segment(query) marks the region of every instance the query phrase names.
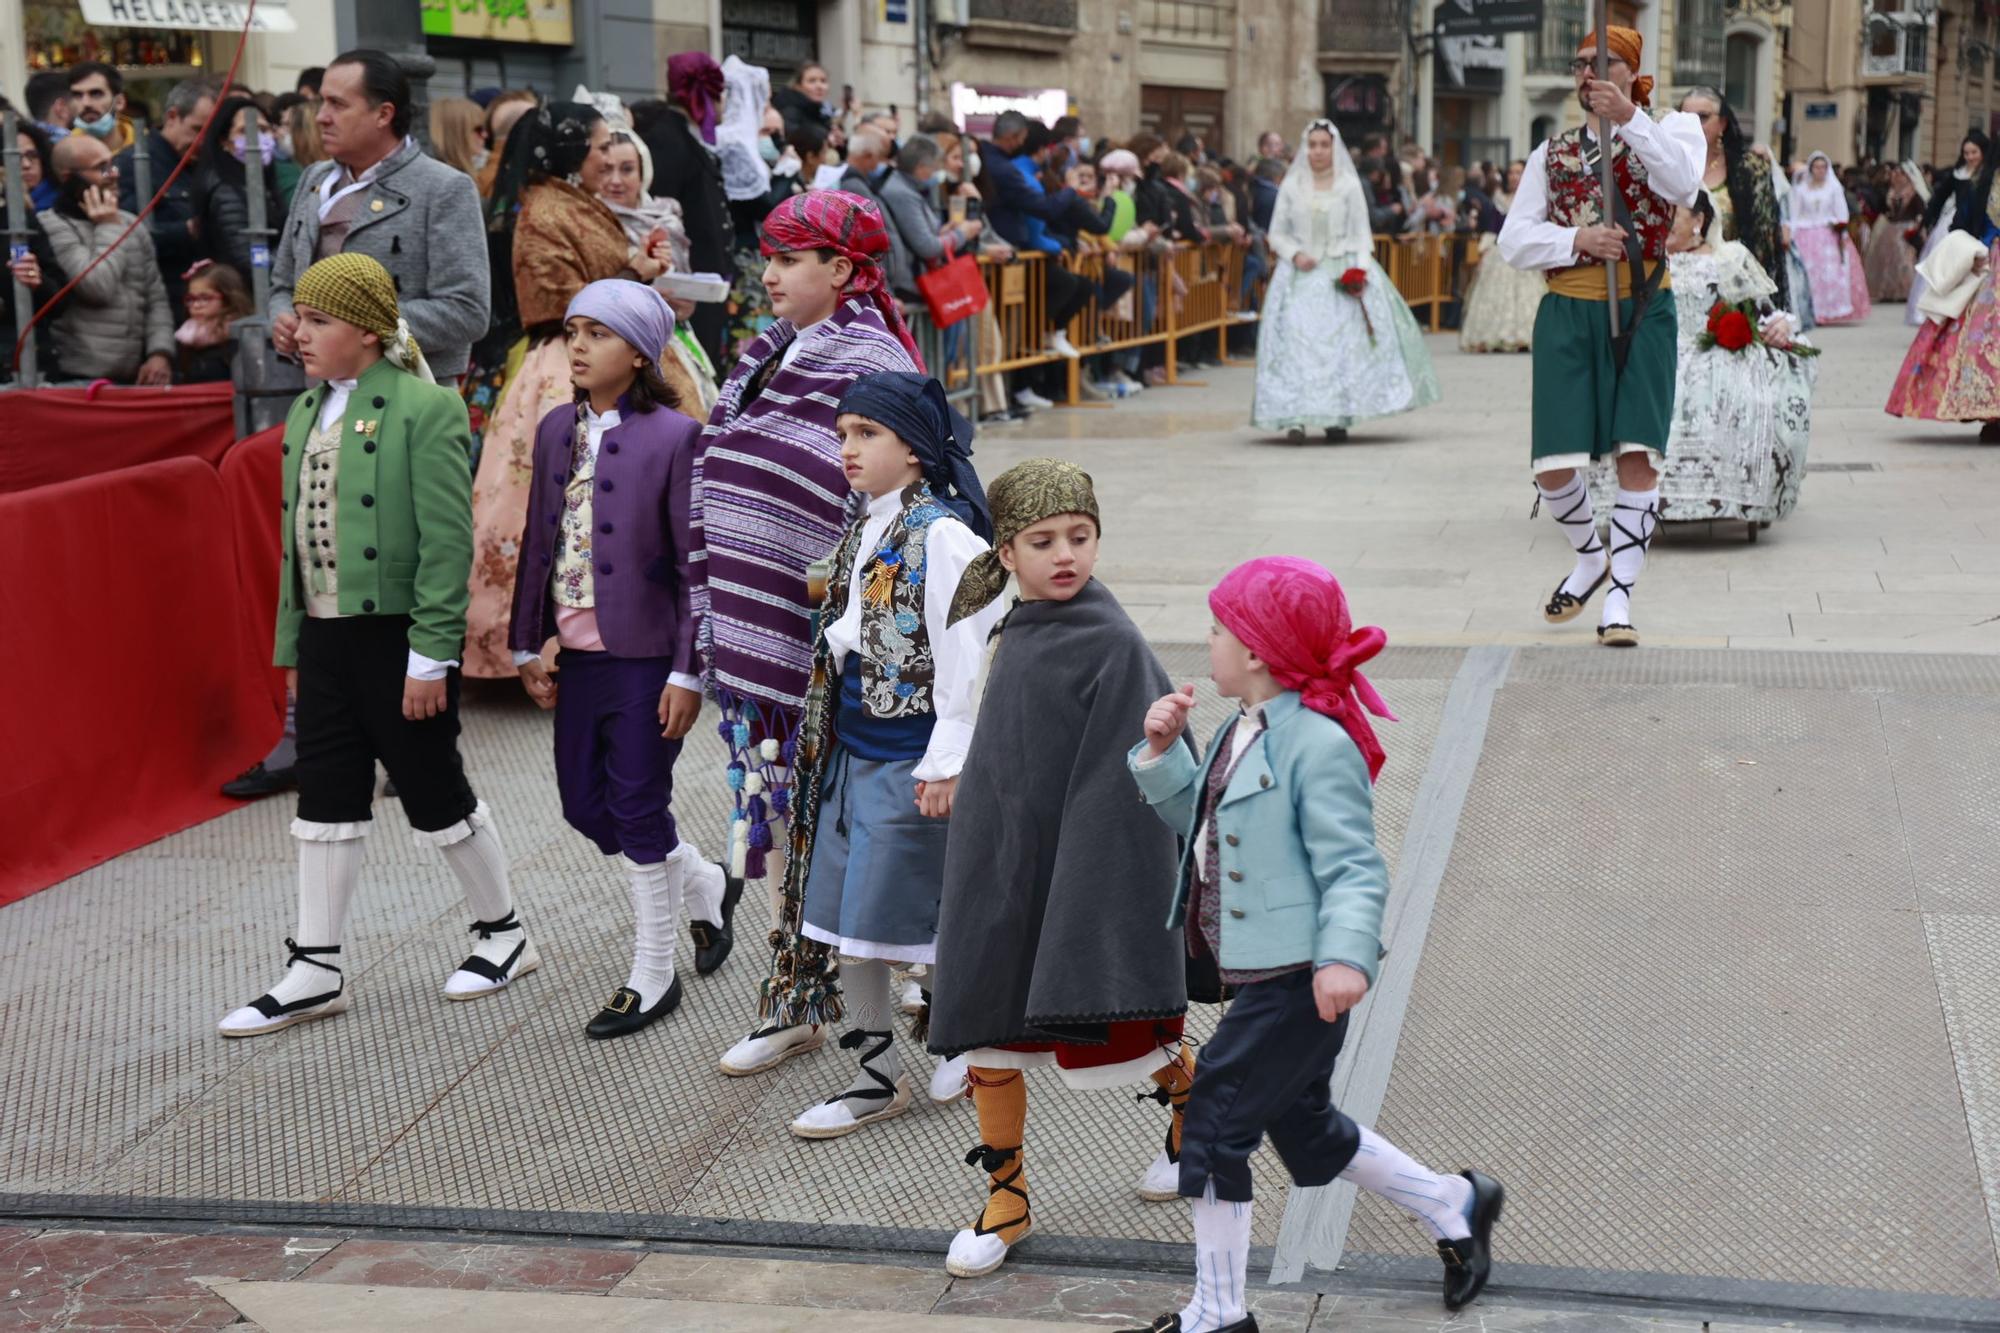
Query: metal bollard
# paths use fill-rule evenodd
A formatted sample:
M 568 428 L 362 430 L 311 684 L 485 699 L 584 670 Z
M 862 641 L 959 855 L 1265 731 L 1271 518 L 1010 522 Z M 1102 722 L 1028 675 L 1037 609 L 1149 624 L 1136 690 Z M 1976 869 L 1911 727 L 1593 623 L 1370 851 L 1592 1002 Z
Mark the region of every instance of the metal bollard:
M 269 306 L 272 231 L 269 227 L 268 200 L 264 187 L 263 165 L 260 146 L 263 123 L 261 114 L 255 103 L 249 103 L 242 112 L 246 120 L 245 137 L 246 200 L 248 208 L 248 235 L 252 271 L 248 276 L 251 281 L 255 311 L 266 312 Z
M 233 322 L 230 327 L 237 346 L 232 366 L 236 431 L 239 439 L 284 422 L 293 399 L 308 386 L 301 368 L 279 357 L 271 345 L 268 316 L 257 314 Z
M 0 133 L 4 133 L 5 192 L 10 262 L 29 257 L 32 232 L 29 222 L 21 165 L 17 116 L 11 108 L 0 119 Z M 33 292 L 16 277 L 12 282 L 15 320 L 14 334 L 17 341 L 22 340 L 17 384 L 21 387 L 36 387 L 39 382 L 34 339 L 26 336 L 35 308 Z

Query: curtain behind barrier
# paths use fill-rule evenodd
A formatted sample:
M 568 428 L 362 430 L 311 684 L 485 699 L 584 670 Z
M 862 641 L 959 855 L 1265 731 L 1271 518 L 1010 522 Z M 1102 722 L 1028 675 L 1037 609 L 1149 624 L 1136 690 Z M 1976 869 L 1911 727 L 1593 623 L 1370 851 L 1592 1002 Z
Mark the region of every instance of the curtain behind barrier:
M 154 388 L 44 389 L 0 391 L 0 496 L 173 457 L 195 456 L 216 467 L 235 438 L 231 384 L 223 383 Z
M 0 904 L 23 896 L 104 860 L 233 808 L 218 785 L 264 755 L 277 736 L 279 715 L 270 668 L 277 529 L 276 434 L 269 432 L 230 451 L 222 428 L 221 471 L 200 456 L 169 459 L 0 496 L 0 624 L 7 625 L 9 680 L 0 720 Z

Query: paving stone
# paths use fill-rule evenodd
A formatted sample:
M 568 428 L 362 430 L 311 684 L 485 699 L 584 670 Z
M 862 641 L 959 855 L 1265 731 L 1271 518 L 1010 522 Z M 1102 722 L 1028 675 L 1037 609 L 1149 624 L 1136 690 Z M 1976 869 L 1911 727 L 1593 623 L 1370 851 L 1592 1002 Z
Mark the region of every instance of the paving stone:
M 349 1240 L 316 1262 L 301 1277 L 308 1282 L 416 1288 L 524 1291 L 599 1295 L 610 1291 L 636 1267 L 642 1256 L 636 1248 L 591 1248 L 530 1245 L 476 1244 L 386 1240 Z
M 952 1284 L 941 1263 L 927 1268 L 778 1259 L 740 1259 L 704 1255 L 664 1253 L 647 1255 L 612 1291 L 616 1296 L 771 1305 L 811 1309 L 877 1310 L 919 1314 L 929 1311 Z
M 1044 1320 L 1110 1328 L 1144 1327 L 1158 1314 L 1180 1310 L 1188 1300 L 1192 1284 L 1003 1271 L 987 1278 L 956 1281 L 934 1311 L 939 1314 L 982 1315 Z M 1318 1298 L 1309 1292 L 1252 1287 L 1245 1307 L 1265 1333 L 1307 1333 Z

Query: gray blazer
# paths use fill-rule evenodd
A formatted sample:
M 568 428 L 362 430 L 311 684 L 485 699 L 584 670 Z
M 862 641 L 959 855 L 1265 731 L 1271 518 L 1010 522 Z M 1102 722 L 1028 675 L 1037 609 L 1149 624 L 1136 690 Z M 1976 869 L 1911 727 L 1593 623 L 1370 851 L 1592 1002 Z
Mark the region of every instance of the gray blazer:
M 481 201 L 471 177 L 427 156 L 411 138 L 391 154 L 374 181 L 342 248 L 378 259 L 396 280 L 401 311 L 439 379 L 463 375 L 472 345 L 487 332 L 491 317 L 490 270 Z M 301 177 L 272 258 L 270 316 L 292 312 L 292 293 L 298 278 L 313 261 L 319 233 L 319 186 L 340 166 L 330 161 L 311 165 Z
M 898 228 L 878 192 L 861 172 L 849 168 L 841 178 L 838 189 L 867 199 L 882 212 L 890 243 L 890 252 L 879 261 L 892 293 L 906 294 L 914 292 L 914 275 L 908 249 Z M 895 174 L 893 169 L 888 174 L 892 180 Z
M 915 277 L 917 272 L 926 270 L 944 255 L 944 243 L 940 235 L 941 220 L 925 195 L 924 187 L 899 168 L 892 171 L 877 192 L 879 202 L 894 232 L 910 258 L 904 286 L 892 279 L 892 288 L 901 296 L 916 298 Z

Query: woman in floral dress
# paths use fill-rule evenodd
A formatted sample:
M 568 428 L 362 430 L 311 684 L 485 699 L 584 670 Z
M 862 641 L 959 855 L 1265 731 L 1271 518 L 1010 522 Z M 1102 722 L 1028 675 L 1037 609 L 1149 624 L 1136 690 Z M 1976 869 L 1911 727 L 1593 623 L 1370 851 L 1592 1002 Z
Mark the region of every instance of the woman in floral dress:
M 1791 230 L 1806 271 L 1816 323 L 1822 325 L 1864 322 L 1871 310 L 1866 271 L 1861 257 L 1847 230 L 1850 215 L 1844 188 L 1833 175 L 1827 154 L 1815 151 L 1808 160 L 1807 178 L 1796 186 L 1791 197 Z
M 1374 258 L 1367 203 L 1355 167 L 1330 120 L 1311 121 L 1281 187 L 1269 233 L 1269 245 L 1278 262 L 1261 315 L 1252 419 L 1257 429 L 1282 433 L 1301 444 L 1310 430 L 1323 430 L 1329 440 L 1341 439 L 1353 422 L 1410 410 L 1437 401 L 1440 389 L 1416 318 Z M 1342 275 L 1358 271 L 1362 281 L 1357 292 L 1343 287 Z
M 1531 350 L 1535 317 L 1548 286 L 1540 271 L 1515 269 L 1505 263 L 1496 252 L 1497 232 L 1482 234 L 1480 241 L 1481 259 L 1476 268 L 1460 332 L 1460 350 L 1470 352 L 1523 352 Z M 1509 207 L 1526 165 L 1518 160 L 1508 166 L 1506 190 L 1494 199 L 1503 212 Z

